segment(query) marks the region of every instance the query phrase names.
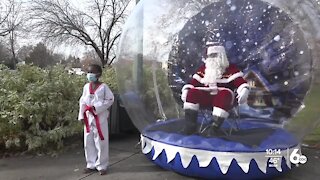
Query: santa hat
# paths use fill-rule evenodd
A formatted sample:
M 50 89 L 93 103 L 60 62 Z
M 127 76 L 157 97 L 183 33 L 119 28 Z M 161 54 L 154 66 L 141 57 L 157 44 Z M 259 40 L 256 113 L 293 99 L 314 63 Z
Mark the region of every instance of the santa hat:
M 214 53 L 225 53 L 225 49 L 220 43 L 216 42 L 207 42 L 206 45 L 207 46 L 206 53 L 207 56 Z
M 215 53 L 225 53 L 225 48 L 222 46 L 209 46 L 207 49 L 207 55 L 209 55 Z

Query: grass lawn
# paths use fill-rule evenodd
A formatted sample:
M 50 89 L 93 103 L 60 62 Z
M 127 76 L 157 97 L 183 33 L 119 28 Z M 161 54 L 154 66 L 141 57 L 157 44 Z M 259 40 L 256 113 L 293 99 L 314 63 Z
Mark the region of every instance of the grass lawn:
M 304 101 L 305 105 L 305 107 L 292 121 L 289 125 L 289 129 L 291 129 L 298 133 L 300 136 L 307 135 L 303 138 L 305 142 L 312 144 L 316 144 L 320 143 L 320 83 L 318 83 L 313 86 L 311 90 L 307 95 Z

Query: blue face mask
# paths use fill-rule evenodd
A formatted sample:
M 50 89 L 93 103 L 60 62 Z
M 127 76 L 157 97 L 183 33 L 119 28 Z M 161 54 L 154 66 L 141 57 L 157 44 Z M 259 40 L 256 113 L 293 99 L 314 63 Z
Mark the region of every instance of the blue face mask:
M 97 79 L 97 75 L 93 73 L 87 73 L 87 80 L 90 82 L 95 82 L 99 79 Z

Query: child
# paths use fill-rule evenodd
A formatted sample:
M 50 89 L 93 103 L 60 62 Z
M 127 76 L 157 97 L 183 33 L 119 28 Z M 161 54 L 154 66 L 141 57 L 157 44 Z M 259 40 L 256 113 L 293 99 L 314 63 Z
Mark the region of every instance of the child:
M 95 64 L 91 64 L 88 68 L 87 78 L 89 82 L 84 86 L 83 91 L 79 104 L 80 106 L 78 120 L 84 123 L 84 147 L 87 166 L 84 170 L 84 173 L 89 173 L 98 170 L 100 173 L 100 175 L 105 175 L 107 169 L 109 157 L 109 153 L 108 128 L 108 119 L 109 113 L 108 108 L 113 104 L 114 100 L 113 94 L 107 85 L 98 81 L 102 74 L 102 70 L 101 66 Z

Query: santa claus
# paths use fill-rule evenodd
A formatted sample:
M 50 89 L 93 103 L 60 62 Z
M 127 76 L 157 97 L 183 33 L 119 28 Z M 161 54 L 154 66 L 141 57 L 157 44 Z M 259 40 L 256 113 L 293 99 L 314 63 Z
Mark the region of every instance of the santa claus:
M 202 66 L 197 70 L 189 84 L 183 85 L 181 98 L 184 103 L 183 107 L 185 111 L 185 115 L 186 123 L 183 131 L 188 134 L 199 133 L 199 129 L 197 126 L 197 117 L 199 108 L 212 108 L 213 121 L 208 128 L 210 132 L 218 130 L 225 120 L 229 115 L 228 111 L 235 105 L 235 92 L 237 95 L 237 103 L 241 104 L 246 103 L 249 92 L 249 86 L 243 77 L 243 73 L 238 69 L 236 65 L 229 64 L 224 47 L 213 43 L 207 43 L 207 48 L 206 57 Z

